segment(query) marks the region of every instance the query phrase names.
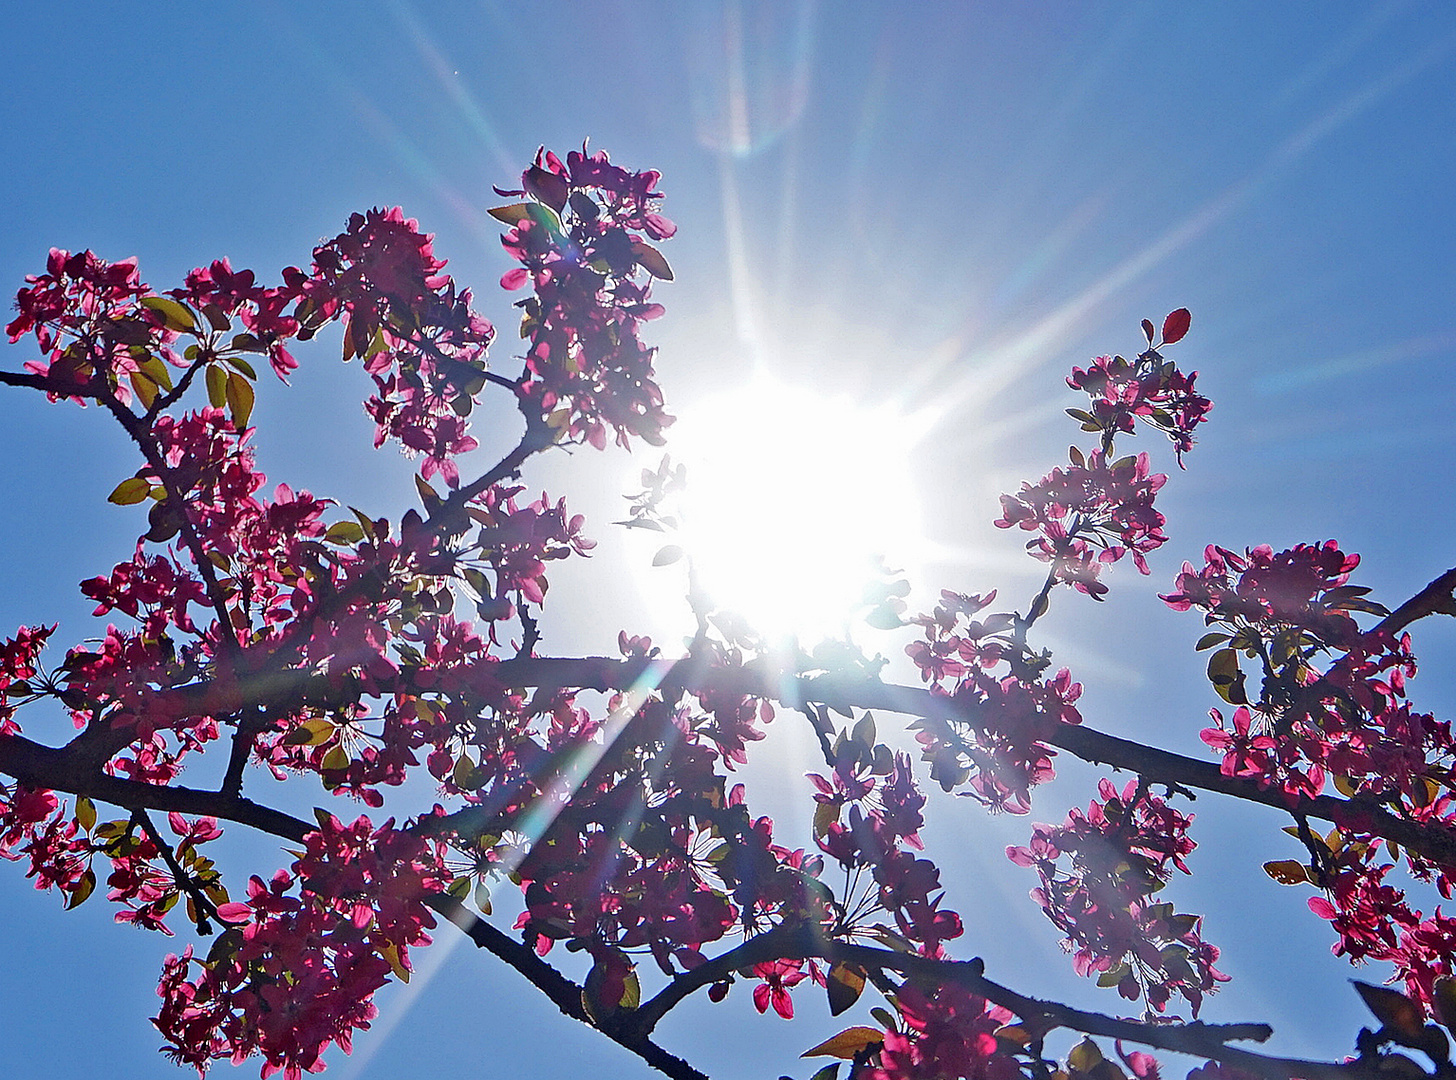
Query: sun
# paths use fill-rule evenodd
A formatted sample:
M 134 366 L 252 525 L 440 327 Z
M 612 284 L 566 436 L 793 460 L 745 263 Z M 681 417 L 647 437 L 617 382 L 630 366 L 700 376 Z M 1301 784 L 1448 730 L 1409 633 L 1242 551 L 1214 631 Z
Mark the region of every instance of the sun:
M 846 626 L 865 609 L 865 589 L 891 572 L 913 571 L 919 556 L 921 524 L 910 460 L 915 434 L 912 422 L 887 404 L 872 406 L 759 377 L 740 389 L 708 399 L 684 411 L 673 429 L 673 455 L 687 467 L 687 489 L 683 499 L 682 540 L 700 588 L 716 607 L 740 614 L 756 632 L 775 643 L 793 637 L 805 644 L 844 633 Z

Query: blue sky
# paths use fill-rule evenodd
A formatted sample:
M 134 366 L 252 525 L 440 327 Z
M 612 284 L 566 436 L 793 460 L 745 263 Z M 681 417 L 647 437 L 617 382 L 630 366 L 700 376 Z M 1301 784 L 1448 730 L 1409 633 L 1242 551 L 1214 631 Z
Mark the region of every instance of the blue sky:
M 658 291 L 670 314 L 652 327 L 669 404 L 689 408 L 766 370 L 785 383 L 936 417 L 910 455 L 930 553 L 917 568 L 919 597 L 943 587 L 1029 596 L 1036 574 L 1015 537 L 992 529 L 998 495 L 1060 463 L 1073 436 L 1063 374 L 1092 355 L 1138 347 L 1137 320 L 1189 306 L 1194 329 L 1176 354 L 1217 404 L 1201 444 L 1161 495 L 1171 537 L 1146 580 L 1118 572 L 1105 606 L 1061 598 L 1044 638 L 1084 683 L 1089 723 L 1193 753 L 1211 696 L 1191 647 L 1201 628 L 1154 597 L 1203 546 L 1338 540 L 1367 558 L 1355 577 L 1392 606 L 1453 563 L 1451 366 L 1455 352 L 1456 9 L 1444 3 L 1296 4 L 429 3 L 249 4 L 32 4 L 9 13 L 0 52 L 0 117 L 9 147 L 0 178 L 0 272 L 13 290 L 54 245 L 140 259 L 143 277 L 162 288 L 219 255 L 269 277 L 336 232 L 351 210 L 400 204 L 430 232 L 458 281 L 476 285 L 483 313 L 509 325 L 495 225 L 483 214 L 542 142 L 564 152 L 587 137 L 625 164 L 663 171 L 677 282 Z M 69 915 L 14 872 L 0 876 L 0 1050 L 12 1076 L 175 1077 L 147 1023 L 162 955 L 178 944 L 113 925 L 99 897 Z M 1297 855 L 1273 815 L 1200 801 L 1194 879 L 1179 886 L 1180 907 L 1201 911 L 1235 981 L 1204 1012 L 1213 1019 L 1272 1019 L 1283 1053 L 1341 1055 L 1363 1017 L 1303 892 L 1268 882 L 1258 863 Z M 137 524 L 104 497 L 135 466 L 100 418 L 9 391 L 0 400 L 2 624 L 60 621 L 66 642 L 91 632 L 76 584 L 129 554 Z M 649 1076 L 644 1068 L 463 947 L 439 951 L 438 974 L 381 997 L 381 1024 L 329 1073 L 356 1080 L 436 1073 Z M 271 478 L 383 513 L 408 503 L 409 466 L 370 449 L 361 375 L 326 348 L 304 352 L 295 388 L 259 391 L 260 457 Z M 1073 978 L 1049 926 L 1023 894 L 1033 883 L 1000 856 L 1031 824 L 944 802 L 931 827 L 969 928 L 963 947 L 1021 990 L 1116 1009 Z M 574 456 L 528 475 L 586 510 L 604 544 L 595 561 L 556 580 L 550 650 L 609 652 L 620 627 L 671 634 L 682 622 L 629 565 L 644 553 L 611 529 L 635 466 L 624 455 Z M 795 1055 L 832 1030 L 816 1005 L 803 1026 L 755 1016 L 741 992 L 728 1008 L 696 1009 L 662 1027 L 663 1040 L 715 1076 L 808 1075 Z M 1421 628 L 1416 701 L 1447 717 L 1456 691 L 1450 626 Z M 1086 772 L 1071 768 L 1031 815 L 1049 821 L 1091 795 Z M 286 857 L 250 846 L 261 870 Z

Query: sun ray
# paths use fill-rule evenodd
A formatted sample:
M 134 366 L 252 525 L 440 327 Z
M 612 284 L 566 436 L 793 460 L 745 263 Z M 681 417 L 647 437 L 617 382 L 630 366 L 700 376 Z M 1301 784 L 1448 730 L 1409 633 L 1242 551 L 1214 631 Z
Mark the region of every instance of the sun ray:
M 1403 63 L 1357 89 L 1277 144 L 1257 169 L 1205 201 L 1184 220 L 1167 229 L 1144 248 L 1109 269 L 1102 277 L 1005 345 L 971 354 L 962 361 L 969 370 L 941 399 L 947 415 L 958 415 L 959 406 L 966 401 L 980 400 L 999 391 L 1064 345 L 1091 312 L 1107 305 L 1110 299 L 1251 201 L 1325 138 L 1456 49 L 1456 34 L 1433 40 Z

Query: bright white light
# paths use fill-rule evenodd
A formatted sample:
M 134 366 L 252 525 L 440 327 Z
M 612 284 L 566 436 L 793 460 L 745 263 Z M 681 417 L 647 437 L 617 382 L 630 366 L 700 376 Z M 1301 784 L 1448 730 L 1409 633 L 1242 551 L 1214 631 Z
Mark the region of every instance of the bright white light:
M 921 523 L 908 461 L 913 432 L 904 417 L 888 407 L 867 408 L 844 399 L 757 380 L 740 391 L 718 397 L 684 413 L 672 430 L 674 457 L 688 466 L 682 537 L 702 589 L 716 605 L 742 615 L 753 628 L 773 640 L 795 635 L 806 644 L 843 631 L 845 624 L 862 609 L 865 586 L 880 579 L 880 558 L 895 572 L 913 569 Z

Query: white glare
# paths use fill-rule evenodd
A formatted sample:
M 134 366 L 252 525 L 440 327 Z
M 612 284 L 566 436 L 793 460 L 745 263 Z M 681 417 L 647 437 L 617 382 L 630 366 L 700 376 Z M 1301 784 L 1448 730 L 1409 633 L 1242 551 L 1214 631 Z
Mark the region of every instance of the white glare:
M 805 644 L 843 633 L 846 624 L 863 609 L 866 587 L 882 579 L 881 564 L 896 572 L 911 570 L 920 523 L 909 463 L 912 434 L 905 419 L 889 407 L 871 408 L 759 379 L 741 390 L 717 397 L 685 412 L 673 429 L 674 456 L 687 466 L 687 491 L 684 502 L 683 539 L 701 588 L 716 606 L 740 614 L 752 628 L 773 641 L 796 635 Z

